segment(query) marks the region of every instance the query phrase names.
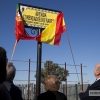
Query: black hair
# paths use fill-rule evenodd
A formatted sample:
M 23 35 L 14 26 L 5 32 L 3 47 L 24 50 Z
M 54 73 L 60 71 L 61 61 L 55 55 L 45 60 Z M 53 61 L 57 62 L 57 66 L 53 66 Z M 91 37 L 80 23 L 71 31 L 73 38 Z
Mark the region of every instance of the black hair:
M 2 47 L 0 47 L 0 84 L 4 82 L 6 79 L 7 74 L 6 70 L 7 60 L 6 50 Z

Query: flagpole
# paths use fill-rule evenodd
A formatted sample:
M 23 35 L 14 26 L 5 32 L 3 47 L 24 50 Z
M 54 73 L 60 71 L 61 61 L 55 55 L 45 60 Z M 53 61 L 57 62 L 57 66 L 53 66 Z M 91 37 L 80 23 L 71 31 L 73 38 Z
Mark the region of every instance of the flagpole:
M 36 96 L 38 96 L 41 92 L 41 65 L 42 51 L 42 43 L 41 42 L 37 42 L 37 64 L 36 77 Z M 41 29 L 38 29 L 38 36 L 41 32 Z
M 15 48 L 16 50 L 17 41 L 16 39 L 14 46 L 12 53 L 11 60 L 11 62 L 14 54 Z

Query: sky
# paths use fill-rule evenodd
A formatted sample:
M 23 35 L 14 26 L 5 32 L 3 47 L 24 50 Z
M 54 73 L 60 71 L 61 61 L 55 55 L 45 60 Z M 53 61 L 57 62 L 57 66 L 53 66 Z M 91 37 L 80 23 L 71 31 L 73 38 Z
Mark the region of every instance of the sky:
M 87 82 L 91 84 L 95 81 L 94 72 L 94 68 L 96 64 L 100 63 L 100 57 L 99 59 L 100 53 L 100 4 L 100 0 L 14 0 L 10 1 L 6 0 L 2 0 L 0 3 L 0 46 L 4 47 L 6 49 L 8 58 L 10 59 L 15 41 L 16 40 L 14 31 L 15 29 L 15 21 L 16 7 L 17 3 L 21 3 L 36 6 L 52 9 L 57 10 L 63 11 L 66 25 L 69 37 L 73 52 L 76 65 L 80 65 L 82 63 L 83 66 L 87 66 L 88 67 L 83 67 L 83 73 L 85 73 L 88 75 L 83 75 L 83 79 L 84 83 Z M 52 46 L 48 44 L 42 44 L 42 62 L 45 62 L 46 60 L 50 60 L 54 62 L 54 63 L 63 64 L 66 62 L 68 64 L 74 65 L 67 37 L 67 36 L 65 31 L 62 35 L 60 46 Z M 36 62 L 37 58 L 37 42 L 33 40 L 20 40 L 17 45 L 13 58 L 13 60 L 20 60 L 27 61 L 27 62 L 12 61 L 15 66 L 17 70 L 28 70 L 28 60 L 32 59 L 30 60 Z M 28 72 L 17 71 L 16 74 L 15 80 L 27 80 L 28 78 Z M 68 78 L 68 84 L 74 84 L 78 82 L 78 79 L 77 74 L 69 74 Z M 71 73 L 76 73 L 75 66 L 67 66 L 67 70 Z M 36 71 L 36 63 L 31 62 L 31 70 Z M 19 84 L 27 84 L 27 81 L 14 81 L 14 83 Z M 36 80 L 34 77 L 35 72 L 31 72 L 31 80 Z M 80 66 L 77 66 L 77 72 L 80 73 Z M 80 74 L 79 75 L 79 81 L 81 81 Z M 62 68 L 65 65 L 61 65 Z M 74 82 L 69 82 L 70 81 L 76 81 Z M 30 33 L 31 31 L 32 30 L 28 31 Z M 43 68 L 43 63 L 42 66 Z

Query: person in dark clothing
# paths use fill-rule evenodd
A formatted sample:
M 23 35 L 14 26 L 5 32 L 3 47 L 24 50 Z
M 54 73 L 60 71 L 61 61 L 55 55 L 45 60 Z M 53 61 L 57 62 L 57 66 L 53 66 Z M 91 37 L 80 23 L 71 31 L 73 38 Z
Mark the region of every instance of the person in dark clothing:
M 4 48 L 0 47 L 0 100 L 12 100 L 9 93 L 3 83 L 6 79 L 7 74 L 6 70 L 6 66 L 8 61 L 6 53 L 6 50 Z
M 16 72 L 16 68 L 14 67 L 13 63 L 8 63 L 6 68 L 7 72 L 7 79 L 4 83 L 4 84 L 9 92 L 12 99 L 13 100 L 23 100 L 21 92 L 22 91 L 18 88 L 20 87 L 15 86 L 13 82 L 13 80 L 15 76 Z
M 89 86 L 85 92 L 81 91 L 80 90 L 79 96 L 81 100 L 100 100 L 100 96 L 93 96 L 89 95 L 89 91 L 92 90 L 92 91 L 95 90 L 99 90 L 100 92 L 100 64 L 97 64 L 95 67 L 94 72 L 95 78 L 96 76 L 96 81 L 90 86 Z
M 45 79 L 44 84 L 46 92 L 42 93 L 38 96 L 37 96 L 36 100 L 67 100 L 67 97 L 65 96 L 66 95 L 60 92 L 58 92 L 58 91 L 60 87 L 60 83 L 58 79 L 57 80 L 56 76 L 52 75 L 50 75 Z

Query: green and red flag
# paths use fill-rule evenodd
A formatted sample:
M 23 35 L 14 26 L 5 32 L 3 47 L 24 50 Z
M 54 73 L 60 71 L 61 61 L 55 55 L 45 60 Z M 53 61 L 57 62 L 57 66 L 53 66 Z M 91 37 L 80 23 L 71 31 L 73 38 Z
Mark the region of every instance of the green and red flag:
M 24 23 L 19 12 L 19 6 L 17 4 L 16 15 L 16 22 L 15 31 L 16 39 L 17 43 L 20 39 L 23 40 L 36 40 L 36 37 L 32 36 L 30 36 L 26 33 Z

